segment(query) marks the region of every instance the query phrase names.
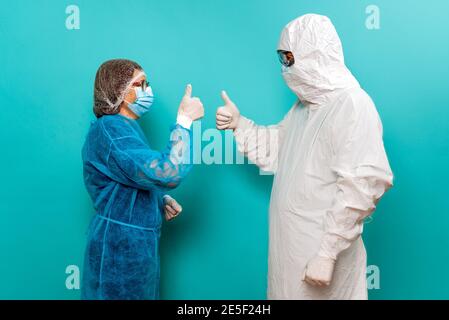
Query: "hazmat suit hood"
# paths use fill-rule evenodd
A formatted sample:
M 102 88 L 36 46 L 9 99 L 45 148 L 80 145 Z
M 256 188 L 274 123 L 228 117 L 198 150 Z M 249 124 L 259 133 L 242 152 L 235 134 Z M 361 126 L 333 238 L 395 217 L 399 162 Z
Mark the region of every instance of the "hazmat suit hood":
M 296 94 L 303 104 L 321 105 L 326 103 L 333 94 L 341 89 L 347 89 L 360 86 L 357 81 L 345 65 L 342 45 L 339 37 L 330 19 L 324 16 L 313 14 L 307 14 L 296 19 L 287 24 L 283 30 L 279 41 L 278 50 L 292 51 L 296 63 L 290 67 L 285 68 L 283 72 L 284 79 L 291 90 Z

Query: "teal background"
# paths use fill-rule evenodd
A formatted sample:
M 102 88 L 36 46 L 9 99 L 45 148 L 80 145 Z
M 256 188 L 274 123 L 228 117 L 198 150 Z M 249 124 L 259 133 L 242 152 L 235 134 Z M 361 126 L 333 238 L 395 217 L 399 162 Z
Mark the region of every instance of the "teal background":
M 107 59 L 121 57 L 137 60 L 149 74 L 157 100 L 151 112 L 141 122 L 151 142 L 158 147 L 164 146 L 186 83 L 192 83 L 194 94 L 200 96 L 205 106 L 206 115 L 202 124 L 203 130 L 214 126 L 214 111 L 221 103 L 219 92 L 225 88 L 244 114 L 262 125 L 278 122 L 296 99 L 283 82 L 275 51 L 281 28 L 297 16 L 311 12 L 329 15 L 343 40 L 347 64 L 376 103 L 384 125 L 385 144 L 395 177 L 395 185 L 381 201 L 371 223 L 366 225 L 364 236 L 370 264 L 379 265 L 381 289 L 370 291 L 370 299 L 449 299 L 449 235 L 448 181 L 449 177 L 449 40 L 449 2 L 444 0 L 411 1 L 407 0 L 343 1 L 326 0 L 226 1 L 136 1 L 8 1 L 0 0 L 0 169 L 0 299 L 79 299 L 79 290 L 66 290 L 66 266 L 74 264 L 82 267 L 86 229 L 94 210 L 83 184 L 80 150 L 92 116 L 93 81 L 98 66 Z M 203 165 L 196 166 L 184 184 L 173 193 L 185 209 L 177 220 L 164 226 L 162 244 L 162 299 L 265 299 L 267 260 L 267 215 L 272 177 L 259 175 L 258 169 L 251 165 Z M 365 26 L 365 7 L 370 4 L 379 5 L 381 12 L 381 30 L 370 31 Z M 67 30 L 65 8 L 71 4 L 80 6 L 81 30 Z

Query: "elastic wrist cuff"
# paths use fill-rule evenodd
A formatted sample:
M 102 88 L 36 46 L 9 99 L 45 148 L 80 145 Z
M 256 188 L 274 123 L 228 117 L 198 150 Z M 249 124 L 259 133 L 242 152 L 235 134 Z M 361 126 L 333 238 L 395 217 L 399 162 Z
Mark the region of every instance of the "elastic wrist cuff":
M 177 117 L 177 124 L 178 124 L 187 129 L 190 129 L 193 121 L 192 120 L 192 119 L 184 115 L 180 114 Z

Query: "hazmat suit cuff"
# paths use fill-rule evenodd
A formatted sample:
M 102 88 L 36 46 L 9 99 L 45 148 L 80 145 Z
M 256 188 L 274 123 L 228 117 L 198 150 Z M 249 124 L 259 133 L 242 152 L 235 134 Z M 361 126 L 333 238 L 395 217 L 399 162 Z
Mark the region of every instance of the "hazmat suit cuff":
M 240 114 L 239 120 L 237 124 L 237 125 L 236 129 L 241 130 L 243 130 L 251 128 L 252 121 L 245 117 L 241 115 Z
M 320 250 L 317 254 L 317 256 L 322 258 L 334 261 L 336 261 L 337 255 L 330 253 L 329 253 L 324 250 Z
M 239 120 L 237 124 L 237 126 L 234 131 L 234 135 L 236 136 L 240 134 L 239 133 L 243 132 L 247 129 L 250 129 L 252 121 L 245 117 L 241 115 L 240 114 Z
M 338 256 L 340 252 L 346 249 L 350 246 L 351 242 L 337 235 L 331 234 L 325 234 L 322 240 L 319 252 L 318 251 L 318 256 L 334 260 L 337 260 Z
M 173 199 L 170 195 L 166 194 L 162 197 L 163 203 L 165 206 L 165 203 Z
M 176 123 L 183 127 L 187 129 L 190 129 L 193 122 L 193 120 L 186 116 L 181 114 L 180 113 L 177 117 L 177 121 Z
M 234 137 L 237 144 L 237 148 L 239 152 L 244 153 L 245 149 L 245 143 L 249 132 L 251 127 L 251 120 L 248 119 L 240 115 L 237 125 L 233 132 Z

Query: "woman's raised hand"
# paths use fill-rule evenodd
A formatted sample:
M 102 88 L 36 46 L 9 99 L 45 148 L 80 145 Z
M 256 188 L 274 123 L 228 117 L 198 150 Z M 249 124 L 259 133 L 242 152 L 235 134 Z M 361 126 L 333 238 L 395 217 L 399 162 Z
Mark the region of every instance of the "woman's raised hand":
M 188 118 L 193 121 L 200 119 L 204 116 L 204 110 L 203 105 L 201 101 L 198 97 L 192 97 L 192 88 L 191 84 L 188 84 L 185 90 L 185 93 L 181 101 L 178 111 L 178 115 L 184 116 Z

